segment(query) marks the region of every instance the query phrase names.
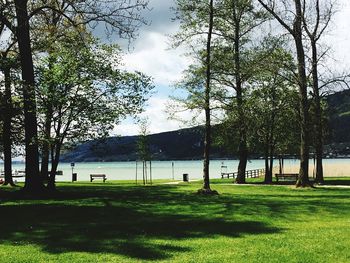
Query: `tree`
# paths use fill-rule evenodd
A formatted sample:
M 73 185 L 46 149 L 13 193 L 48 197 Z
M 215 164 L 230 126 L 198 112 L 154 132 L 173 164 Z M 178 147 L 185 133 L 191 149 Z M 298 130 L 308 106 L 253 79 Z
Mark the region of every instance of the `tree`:
M 38 76 L 39 90 L 38 94 L 40 114 L 43 126 L 43 134 L 49 143 L 51 155 L 51 168 L 48 186 L 49 190 L 55 188 L 55 176 L 58 165 L 63 144 L 67 142 L 72 143 L 107 135 L 116 122 L 128 115 L 132 115 L 140 112 L 149 92 L 152 88 L 151 79 L 140 73 L 128 73 L 119 69 L 120 61 L 118 54 L 121 50 L 116 46 L 97 44 L 93 38 L 89 41 L 79 42 L 79 38 L 72 37 L 70 42 L 59 43 L 51 51 L 49 56 L 42 60 Z M 46 129 L 47 110 L 49 106 L 51 121 L 50 134 L 47 138 Z M 73 31 L 73 35 L 77 36 Z
M 3 123 L 2 135 L 4 156 L 4 166 L 5 178 L 4 185 L 8 185 L 15 186 L 12 176 L 12 122 L 13 112 L 12 93 L 11 88 L 13 80 L 11 76 L 11 72 L 14 67 L 16 67 L 17 60 L 16 57 L 11 57 L 10 49 L 5 50 L 7 51 L 2 52 L 0 60 L 0 70 L 3 74 L 4 80 L 4 92 L 1 104 L 1 107 Z
M 211 53 L 212 37 L 214 18 L 214 11 L 213 0 L 209 0 L 209 12 L 207 41 L 206 52 L 206 60 L 205 64 L 206 68 L 205 93 L 204 107 L 205 111 L 205 134 L 204 145 L 204 149 L 203 180 L 204 183 L 201 192 L 207 193 L 211 193 L 209 175 L 210 153 L 212 137 L 211 134 L 211 120 L 210 105 L 211 83 Z
M 34 69 L 30 34 L 31 24 L 31 19 L 40 13 L 49 10 L 63 14 L 68 19 L 70 14 L 79 15 L 80 21 L 69 20 L 73 25 L 85 24 L 102 23 L 106 25 L 106 29 L 114 32 L 118 32 L 121 37 L 131 38 L 135 36 L 135 32 L 138 27 L 143 21 L 137 12 L 147 6 L 147 1 L 139 0 L 130 1 L 126 0 L 113 1 L 105 0 L 95 1 L 91 0 L 87 1 L 62 1 L 59 6 L 60 10 L 46 1 L 42 2 L 38 1 L 30 2 L 27 0 L 7 0 L 0 3 L 0 22 L 8 28 L 15 36 L 18 42 L 18 46 L 22 71 L 23 93 L 25 133 L 26 163 L 26 169 L 25 190 L 32 193 L 38 193 L 43 191 L 44 187 L 39 174 L 39 162 L 38 139 L 35 88 Z
M 203 187 L 197 192 L 206 194 L 217 193 L 217 192 L 210 189 L 209 167 L 210 163 L 211 133 L 211 107 L 210 103 L 211 99 L 211 85 L 212 73 L 211 69 L 212 59 L 212 40 L 215 15 L 214 2 L 213 0 L 205 1 L 190 1 L 178 0 L 176 12 L 177 16 L 181 23 L 180 30 L 173 38 L 177 40 L 174 46 L 179 46 L 185 42 L 188 44 L 195 50 L 194 43 L 199 46 L 199 52 L 198 50 L 194 52 L 199 58 L 199 67 L 193 66 L 186 72 L 192 74 L 189 82 L 185 81 L 180 84 L 181 85 L 185 84 L 189 89 L 196 89 L 202 85 L 204 86 L 204 97 L 192 97 L 196 101 L 201 100 L 200 106 L 192 100 L 190 108 L 197 108 L 199 107 L 204 110 L 205 118 L 204 152 L 203 157 Z M 202 35 L 206 36 L 206 40 L 202 39 Z M 204 50 L 203 46 L 205 46 L 205 52 Z
M 294 0 L 293 3 L 283 0 L 280 5 L 276 5 L 275 1 L 271 0 L 266 1 L 262 0 L 258 0 L 261 5 L 268 11 L 289 34 L 293 38 L 295 46 L 298 69 L 298 75 L 299 97 L 300 105 L 299 109 L 300 113 L 300 126 L 301 130 L 300 151 L 300 167 L 298 179 L 296 185 L 299 187 L 303 187 L 311 185 L 308 174 L 309 162 L 309 148 L 310 144 L 309 137 L 309 127 L 310 123 L 309 118 L 309 105 L 307 89 L 308 83 L 306 71 L 305 52 L 303 41 L 303 8 L 301 0 Z M 281 7 L 280 11 L 276 8 Z
M 147 171 L 147 161 L 151 161 L 150 147 L 148 139 L 149 131 L 148 126 L 149 128 L 149 122 L 148 118 L 139 118 L 138 121 L 140 132 L 140 133 L 137 140 L 137 145 L 138 155 L 139 157 L 142 161 L 142 165 L 143 183 L 145 186 L 148 182 Z M 150 181 L 152 185 L 151 177 Z
M 6 43 L 5 48 L 1 51 L 0 58 L 0 71 L 3 75 L 3 82 L 4 86 L 3 95 L 1 101 L 1 114 L 3 127 L 2 131 L 2 135 L 4 158 L 4 170 L 5 178 L 4 185 L 8 185 L 15 186 L 12 176 L 12 148 L 14 136 L 14 129 L 12 128 L 13 124 L 13 118 L 16 116 L 15 111 L 17 112 L 13 106 L 12 89 L 13 85 L 15 81 L 16 70 L 18 67 L 18 58 L 16 50 L 14 48 L 15 43 L 10 35 L 5 42 Z M 6 34 L 5 29 L 5 25 L 0 22 L 0 36 Z
M 297 140 L 299 133 L 295 131 L 294 127 L 298 122 L 297 102 L 297 93 L 294 86 L 279 75 L 268 74 L 260 78 L 260 83 L 256 83 L 252 91 L 248 100 L 251 110 L 250 115 L 252 126 L 249 128 L 255 131 L 255 136 L 252 136 L 254 145 L 261 145 L 265 160 L 265 183 L 272 183 L 274 162 L 274 157 L 279 154 L 294 153 L 293 145 Z
M 231 111 L 234 111 L 236 116 L 236 128 L 238 131 L 238 154 L 239 158 L 238 171 L 238 175 L 236 179 L 236 183 L 245 183 L 245 174 L 248 157 L 247 136 L 246 110 L 245 99 L 245 92 L 249 85 L 249 81 L 256 72 L 257 57 L 252 49 L 253 45 L 251 40 L 255 38 L 254 34 L 255 30 L 265 22 L 268 18 L 265 12 L 255 7 L 253 1 L 249 0 L 226 0 L 220 2 L 217 26 L 215 29 L 220 42 L 214 51 L 215 61 L 216 62 L 213 66 L 213 79 L 227 91 L 221 94 L 228 94 L 223 99 L 226 105 L 227 115 L 230 118 Z
M 324 34 L 334 14 L 334 6 L 333 1 L 329 0 L 321 5 L 319 0 L 313 0 L 315 1 L 304 2 L 303 15 L 303 26 L 308 37 L 311 48 L 311 63 L 312 71 L 311 69 L 313 94 L 314 114 L 315 149 L 316 151 L 316 176 L 315 181 L 318 183 L 323 183 L 323 166 L 322 162 L 323 158 L 323 130 L 322 115 L 321 100 L 319 80 L 319 66 L 321 58 L 325 54 L 319 54 L 318 49 L 318 42 Z

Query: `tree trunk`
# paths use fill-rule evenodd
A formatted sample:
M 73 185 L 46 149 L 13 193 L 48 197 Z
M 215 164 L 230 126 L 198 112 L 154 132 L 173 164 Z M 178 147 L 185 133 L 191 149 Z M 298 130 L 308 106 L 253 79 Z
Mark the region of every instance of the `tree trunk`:
M 239 138 L 239 147 L 238 151 L 239 153 L 239 157 L 238 174 L 236 179 L 236 183 L 243 184 L 246 182 L 245 177 L 248 154 L 246 139 L 246 129 L 245 125 L 243 96 L 242 85 L 241 72 L 240 49 L 240 19 L 236 11 L 237 6 L 234 0 L 233 2 L 233 10 L 234 14 L 235 24 L 234 48 L 235 56 L 234 54 L 235 76 L 236 93 L 237 101 L 238 122 Z
M 45 189 L 39 173 L 39 159 L 37 125 L 36 106 L 34 72 L 30 38 L 29 27 L 29 20 L 27 8 L 27 0 L 15 0 L 16 12 L 18 26 L 17 27 L 17 38 L 22 72 L 23 90 L 24 116 L 25 136 L 25 150 L 26 154 L 25 159 L 25 167 L 26 173 L 24 190 L 30 193 L 34 194 L 42 192 Z
M 269 164 L 269 149 L 268 140 L 266 140 L 265 143 L 265 149 L 264 153 L 265 161 L 265 176 L 264 183 L 271 183 L 270 180 L 269 176 L 270 172 L 269 174 L 270 169 Z
M 313 86 L 313 90 L 315 109 L 315 133 L 316 139 L 315 143 L 316 155 L 316 177 L 315 179 L 316 183 L 324 183 L 323 172 L 323 163 L 322 165 L 323 157 L 323 131 L 322 118 L 321 101 L 319 92 L 318 73 L 318 67 L 317 50 L 316 41 L 311 38 L 312 54 L 312 70 Z
M 246 175 L 245 177 L 247 161 L 248 157 L 248 153 L 246 141 L 246 130 L 244 120 L 243 100 L 242 96 L 241 87 L 237 92 L 237 105 L 238 109 L 239 127 L 239 157 L 238 174 L 236 179 L 236 183 L 240 184 L 244 184 L 246 181 Z
M 205 110 L 205 131 L 204 146 L 203 177 L 203 186 L 202 190 L 209 192 L 211 191 L 210 187 L 209 170 L 210 159 L 211 137 L 211 128 L 210 103 L 211 83 L 210 85 L 211 79 L 211 42 L 213 27 L 213 0 L 210 0 L 209 5 L 210 5 L 209 24 L 207 43 L 206 52 L 207 50 L 206 59 L 206 75 L 205 98 L 204 106 Z
M 272 144 L 270 146 L 270 151 L 269 149 L 270 155 L 270 165 L 269 163 L 270 167 L 269 174 L 268 176 L 269 180 L 267 183 L 272 183 L 273 179 L 272 180 L 273 176 L 273 172 L 274 158 L 274 146 L 272 141 Z
M 293 28 L 294 32 L 294 38 L 296 47 L 298 64 L 299 86 L 300 108 L 301 141 L 300 152 L 300 169 L 298 179 L 296 185 L 298 187 L 310 186 L 309 177 L 308 175 L 309 159 L 309 107 L 307 95 L 307 81 L 305 65 L 305 54 L 303 45 L 302 34 L 302 8 L 300 0 L 295 0 L 296 17 Z
M 273 180 L 273 166 L 274 158 L 273 160 L 274 154 L 274 144 L 275 146 L 274 139 L 275 117 L 275 104 L 272 113 L 269 131 L 268 146 L 268 151 L 270 160 L 268 177 L 268 181 L 264 183 L 268 183 L 271 184 Z M 275 93 L 274 90 L 272 94 L 273 98 L 273 104 L 275 100 Z
M 51 138 L 51 124 L 52 114 L 52 110 L 50 107 L 47 112 L 45 117 L 44 134 L 44 139 L 42 149 L 41 169 L 41 176 L 44 181 L 49 179 L 48 170 L 49 172 L 49 162 L 50 148 L 50 144 L 49 142 Z
M 51 165 L 51 169 L 48 182 L 47 187 L 48 190 L 52 191 L 56 190 L 56 183 L 55 185 L 56 179 L 56 175 L 60 157 L 61 148 L 62 144 L 60 142 L 56 144 L 54 152 L 54 156 L 53 156 Z
M 4 102 L 3 101 L 4 109 L 3 132 L 4 161 L 5 180 L 4 185 L 8 185 L 15 186 L 12 175 L 12 137 L 11 130 L 12 108 L 11 83 L 11 79 L 10 68 L 6 67 L 3 69 L 5 83 Z

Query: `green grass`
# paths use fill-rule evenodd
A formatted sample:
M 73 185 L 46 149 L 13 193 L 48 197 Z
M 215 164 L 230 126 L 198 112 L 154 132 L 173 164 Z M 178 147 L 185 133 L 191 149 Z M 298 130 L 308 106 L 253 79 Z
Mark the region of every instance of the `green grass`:
M 0 262 L 133 262 L 156 261 L 181 262 L 350 262 L 350 189 L 327 188 L 307 189 L 296 189 L 291 186 L 236 186 L 230 185 L 224 180 L 214 180 L 213 188 L 219 191 L 219 196 L 200 196 L 194 193 L 201 185 L 197 183 L 174 185 L 135 186 L 132 182 L 80 183 L 59 183 L 60 194 L 53 198 L 34 200 L 23 199 L 11 189 L 4 187 L 0 188 Z M 350 178 L 338 181 L 348 183 Z

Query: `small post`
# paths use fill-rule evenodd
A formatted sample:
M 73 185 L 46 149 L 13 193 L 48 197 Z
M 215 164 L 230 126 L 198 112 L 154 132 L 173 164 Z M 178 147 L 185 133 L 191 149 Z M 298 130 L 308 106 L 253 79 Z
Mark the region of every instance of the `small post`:
M 71 163 L 72 175 L 72 182 L 76 181 L 77 180 L 73 180 L 76 179 L 74 175 L 74 171 L 75 163 L 73 162 Z
M 138 162 L 136 159 L 135 163 L 135 167 L 136 169 L 135 180 L 137 186 L 137 182 L 138 170 Z
M 143 169 L 142 175 L 143 173 L 143 184 L 145 185 L 146 184 L 145 177 L 145 163 L 146 162 L 142 161 L 143 166 L 142 169 L 143 167 L 142 171 Z
M 149 163 L 150 169 L 150 183 L 152 186 L 152 163 L 150 159 Z
M 172 178 L 174 181 L 174 162 L 172 162 Z

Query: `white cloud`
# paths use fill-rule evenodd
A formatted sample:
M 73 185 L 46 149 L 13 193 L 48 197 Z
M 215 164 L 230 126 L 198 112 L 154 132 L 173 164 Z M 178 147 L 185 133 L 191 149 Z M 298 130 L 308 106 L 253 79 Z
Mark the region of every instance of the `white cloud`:
M 150 99 L 149 104 L 143 116 L 148 116 L 151 123 L 149 128 L 151 133 L 156 133 L 183 128 L 184 126 L 181 122 L 173 120 L 168 120 L 166 109 L 169 99 L 163 96 L 171 93 L 171 89 L 166 87 L 171 87 L 174 83 L 181 78 L 181 73 L 191 62 L 190 58 L 184 56 L 185 50 L 183 49 L 169 50 L 168 42 L 170 41 L 166 34 L 174 33 L 178 28 L 178 24 L 171 22 L 169 18 L 173 16 L 169 8 L 175 1 L 152 0 L 151 3 L 154 9 L 149 18 L 155 22 L 149 27 L 142 28 L 139 39 L 135 42 L 134 50 L 126 55 L 124 59 L 125 68 L 129 70 L 137 70 L 153 77 L 157 89 L 162 91 Z M 325 38 L 325 42 L 333 49 L 334 53 L 332 57 L 336 60 L 335 66 L 339 72 L 346 68 L 350 68 L 350 39 L 349 35 L 350 23 L 350 4 L 348 0 L 339 0 L 340 7 L 338 12 L 334 18 L 332 27 L 329 31 L 329 36 Z M 120 124 L 116 128 L 114 132 L 121 135 L 133 135 L 138 134 L 139 127 L 134 124 L 130 118 Z M 192 116 L 189 112 L 181 113 L 181 118 L 190 120 Z M 332 66 L 334 62 L 330 61 Z
M 190 62 L 190 60 L 183 55 L 184 51 L 181 49 L 169 49 L 168 41 L 169 41 L 168 37 L 159 32 L 148 32 L 142 37 L 142 42 L 138 42 L 134 52 L 125 55 L 124 62 L 126 69 L 131 70 L 137 70 L 153 77 L 156 85 L 167 86 L 171 85 L 179 79 L 183 70 L 185 69 Z
M 194 114 L 188 111 L 180 112 L 177 116 L 179 120 L 169 119 L 168 116 L 167 109 L 171 101 L 169 98 L 157 97 L 152 97 L 149 101 L 149 105 L 146 109 L 144 113 L 141 114 L 141 117 L 147 117 L 150 123 L 149 130 L 150 133 L 157 133 L 169 131 L 174 130 L 191 126 L 191 120 Z M 129 118 L 129 119 L 123 121 L 114 129 L 113 133 L 117 135 L 137 135 L 139 132 L 139 128 L 137 124 L 135 124 L 133 120 Z M 185 123 L 181 121 L 187 121 Z

